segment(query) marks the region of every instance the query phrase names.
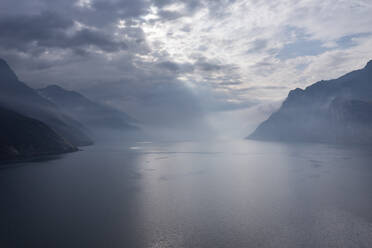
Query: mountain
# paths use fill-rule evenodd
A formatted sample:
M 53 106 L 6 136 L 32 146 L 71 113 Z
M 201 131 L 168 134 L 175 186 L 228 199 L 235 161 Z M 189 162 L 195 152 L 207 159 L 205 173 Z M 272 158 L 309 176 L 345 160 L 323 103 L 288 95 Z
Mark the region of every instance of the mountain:
M 91 145 L 93 141 L 89 138 L 83 125 L 61 112 L 56 105 L 39 95 L 37 91 L 29 87 L 24 83 L 18 80 L 17 76 L 4 60 L 0 59 L 0 106 L 4 107 L 31 118 L 36 119 L 44 123 L 53 129 L 59 135 L 75 146 Z
M 0 161 L 26 158 L 34 156 L 56 154 L 77 151 L 77 148 L 60 136 L 45 124 L 35 119 L 29 118 L 10 110 L 0 107 Z
M 83 95 L 77 92 L 64 89 L 61 87 L 56 85 L 52 85 L 38 90 L 41 95 L 56 105 L 67 115 L 69 115 L 91 129 L 105 129 L 128 130 L 136 129 L 135 125 L 136 121 L 125 113 L 108 106 L 92 101 Z
M 273 114 L 265 121 L 248 137 L 249 139 L 283 141 L 305 141 L 314 142 L 337 143 L 372 144 L 372 60 L 363 69 L 351 72 L 337 79 L 318 82 L 308 87 L 304 90 L 298 88 L 291 91 L 279 110 Z

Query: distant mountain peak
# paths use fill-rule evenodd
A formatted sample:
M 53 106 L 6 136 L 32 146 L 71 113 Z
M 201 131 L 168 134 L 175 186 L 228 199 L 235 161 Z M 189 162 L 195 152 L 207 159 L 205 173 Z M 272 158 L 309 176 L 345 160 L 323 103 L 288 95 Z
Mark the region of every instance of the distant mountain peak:
M 372 70 L 372 60 L 370 60 L 365 67 L 365 69 Z
M 46 86 L 45 88 L 39 89 L 39 91 L 44 97 L 49 96 L 46 98 L 53 98 L 58 96 L 61 97 L 65 97 L 63 98 L 69 97 L 71 101 L 72 100 L 71 98 L 75 99 L 80 99 L 85 98 L 84 96 L 77 92 L 76 91 L 68 90 L 58 85 L 53 84 L 53 85 Z
M 40 121 L 51 127 L 56 133 L 67 140 L 75 146 L 87 145 L 92 144 L 91 140 L 85 133 L 85 128 L 82 124 L 70 117 L 62 113 L 56 106 L 56 105 L 49 100 L 41 96 L 36 90 L 31 88 L 24 83 L 18 80 L 16 74 L 4 60 L 0 58 L 0 104 L 1 106 L 16 112 L 20 114 Z
M 303 90 L 298 88 L 291 91 L 279 110 L 271 115 L 267 120 L 261 123 L 248 138 L 263 140 L 290 141 L 322 142 L 331 143 L 339 143 L 372 144 L 372 81 L 372 61 L 369 61 L 363 69 L 352 71 L 338 78 L 325 81 L 323 80 L 309 86 Z
M 0 66 L 5 65 L 3 64 L 7 65 L 7 63 L 4 59 L 0 58 Z
M 111 107 L 91 100 L 78 92 L 64 89 L 64 88 L 57 85 L 51 85 L 38 90 L 41 95 L 55 104 L 68 115 L 69 115 L 85 124 L 85 125 L 94 129 L 98 128 L 121 129 L 126 129 L 135 127 L 131 124 L 137 122 L 132 117 L 121 111 Z
M 42 89 L 40 89 L 46 91 L 50 92 L 67 93 L 72 93 L 72 92 L 76 93 L 78 92 L 71 91 L 64 88 L 58 85 L 54 84 L 53 85 L 49 85 Z
M 304 90 L 300 88 L 296 88 L 296 89 L 290 91 L 288 96 L 290 97 L 294 95 L 303 94 L 304 92 Z
M 16 75 L 9 65 L 8 64 L 4 59 L 0 58 L 0 74 L 4 82 L 5 81 L 18 81 L 18 79 Z
M 61 87 L 57 85 L 53 84 L 54 85 L 49 85 L 45 87 L 45 89 L 56 90 L 61 90 L 65 91 L 66 90 Z

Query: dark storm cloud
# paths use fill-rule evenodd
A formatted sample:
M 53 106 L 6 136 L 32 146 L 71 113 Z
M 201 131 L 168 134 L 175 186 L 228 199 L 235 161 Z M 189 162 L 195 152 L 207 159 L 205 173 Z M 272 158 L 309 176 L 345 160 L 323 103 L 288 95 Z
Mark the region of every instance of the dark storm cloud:
M 125 49 L 129 47 L 137 52 L 139 48 L 128 43 L 138 42 L 145 42 L 145 38 L 141 28 L 137 28 L 137 38 L 128 33 L 126 35 L 131 37 L 132 41 L 117 41 L 113 35 L 113 28 L 119 19 L 127 20 L 127 24 L 133 22 L 133 20 L 142 21 L 141 16 L 146 15 L 149 11 L 149 7 L 154 5 L 160 8 L 159 11 L 160 20 L 169 20 L 176 19 L 184 15 L 190 14 L 195 10 L 202 7 L 207 7 L 212 10 L 230 3 L 231 1 L 222 0 L 214 1 L 207 0 L 203 1 L 169 0 L 112 0 L 108 1 L 96 0 L 88 1 L 85 7 L 79 5 L 77 0 L 67 0 L 63 1 L 51 0 L 41 0 L 29 1 L 24 0 L 14 1 L 6 0 L 0 2 L 0 48 L 11 49 L 23 52 L 30 53 L 34 55 L 42 52 L 49 48 L 71 49 L 78 55 L 87 55 L 86 47 L 91 47 L 108 52 L 113 52 Z M 184 3 L 188 10 L 185 14 L 175 11 L 163 10 L 162 8 L 175 3 Z M 71 34 L 67 32 L 74 24 L 75 20 L 94 29 L 83 28 Z M 199 67 L 205 70 L 214 70 L 219 67 L 200 62 Z M 184 27 L 184 32 L 190 31 L 190 27 Z M 131 32 L 127 28 L 125 32 Z
M 146 36 L 140 24 L 152 24 L 144 16 L 150 12 L 151 5 L 158 7 L 156 22 L 168 21 L 172 22 L 184 16 L 193 15 L 199 8 L 207 8 L 211 16 L 216 16 L 232 1 L 224 0 L 107 0 L 94 0 L 80 3 L 76 0 L 16 0 L 0 0 L 0 57 L 7 59 L 24 81 L 35 87 L 40 87 L 49 84 L 59 84 L 71 89 L 83 90 L 90 96 L 127 111 L 140 121 L 163 126 L 180 126 L 201 125 L 206 111 L 218 111 L 248 107 L 251 103 L 241 101 L 227 103 L 240 93 L 232 91 L 215 93 L 216 85 L 223 82 L 228 86 L 238 85 L 240 78 L 234 74 L 237 67 L 197 55 L 188 62 L 176 62 L 164 51 L 151 50 L 147 44 Z M 194 73 L 205 82 L 197 82 L 191 78 L 189 85 L 178 78 Z M 185 7 L 183 11 L 165 9 L 169 4 L 182 3 Z M 186 24 L 179 27 L 184 32 L 190 32 L 194 26 Z M 199 51 L 206 51 L 207 47 L 200 46 Z
M 197 68 L 204 71 L 217 71 L 221 70 L 223 66 L 219 65 L 221 64 L 209 62 L 204 60 L 200 60 L 195 63 L 196 68 Z
M 180 70 L 180 68 L 178 64 L 170 61 L 164 61 L 166 62 L 162 62 L 158 64 L 159 67 L 167 70 L 175 72 L 179 70 Z
M 44 49 L 51 48 L 71 49 L 81 53 L 84 48 L 91 46 L 104 51 L 109 52 L 117 51 L 126 48 L 125 43 L 115 41 L 107 34 L 100 31 L 83 28 L 70 34 L 68 32 L 74 25 L 73 20 L 65 18 L 54 12 L 44 12 L 38 15 L 26 16 L 6 16 L 0 18 L 0 45 L 2 48 L 18 50 L 24 52 L 32 52 L 43 51 Z
M 115 1 L 93 1 L 92 6 L 92 8 L 96 10 L 96 11 L 105 12 L 112 14 L 116 13 L 116 14 L 120 15 L 121 18 L 136 17 L 146 14 L 148 11 L 149 4 L 148 1 L 140 0 L 119 0 Z
M 161 8 L 166 6 L 169 5 L 177 3 L 182 3 L 186 5 L 189 11 L 190 9 L 191 11 L 196 9 L 199 7 L 203 6 L 203 1 L 195 0 L 154 0 L 153 3 L 157 6 Z
M 164 10 L 160 10 L 158 14 L 161 20 L 169 21 L 170 20 L 174 20 L 179 18 L 183 16 L 183 13 L 176 11 L 170 11 Z
M 183 16 L 187 15 L 191 15 L 201 8 L 207 8 L 211 17 L 214 18 L 218 18 L 222 16 L 225 9 L 229 5 L 235 2 L 237 0 L 153 0 L 152 2 L 156 7 L 162 8 L 168 6 L 172 4 L 184 4 L 186 8 L 185 12 L 170 11 L 166 11 L 160 10 L 160 16 L 166 19 L 176 19 Z
M 46 41 L 60 37 L 64 30 L 65 30 L 73 25 L 73 21 L 65 19 L 61 17 L 57 14 L 49 12 L 38 15 L 30 16 L 4 16 L 0 17 L 0 45 L 7 48 L 15 48 L 23 50 L 27 50 L 27 47 L 31 45 L 30 43 L 35 41 L 42 40 Z

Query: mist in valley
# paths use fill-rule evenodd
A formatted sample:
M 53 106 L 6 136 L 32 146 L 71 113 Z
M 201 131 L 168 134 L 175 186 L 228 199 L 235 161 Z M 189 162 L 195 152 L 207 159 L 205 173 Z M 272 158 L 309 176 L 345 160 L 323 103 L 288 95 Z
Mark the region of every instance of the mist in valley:
M 80 248 L 123 247 L 135 248 L 160 247 L 287 247 L 372 247 L 372 127 L 372 5 L 369 0 L 348 1 L 328 0 L 294 1 L 205 0 L 197 1 L 173 0 L 70 0 L 58 1 L 36 0 L 2 0 L 0 7 L 0 247 Z

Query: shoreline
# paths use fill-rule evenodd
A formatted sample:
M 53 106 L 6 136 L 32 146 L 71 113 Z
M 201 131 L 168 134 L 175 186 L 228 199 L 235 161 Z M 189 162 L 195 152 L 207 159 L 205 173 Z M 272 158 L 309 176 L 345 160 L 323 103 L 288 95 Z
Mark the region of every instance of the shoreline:
M 60 156 L 71 153 L 75 153 L 83 150 L 79 148 L 75 149 L 77 150 L 62 152 L 51 152 L 43 153 L 35 155 L 28 155 L 30 156 L 25 155 L 16 157 L 11 159 L 1 160 L 0 161 L 0 169 L 6 169 L 4 168 L 14 167 L 10 165 L 12 165 L 21 163 L 34 162 L 38 162 L 51 160 L 58 159 Z

